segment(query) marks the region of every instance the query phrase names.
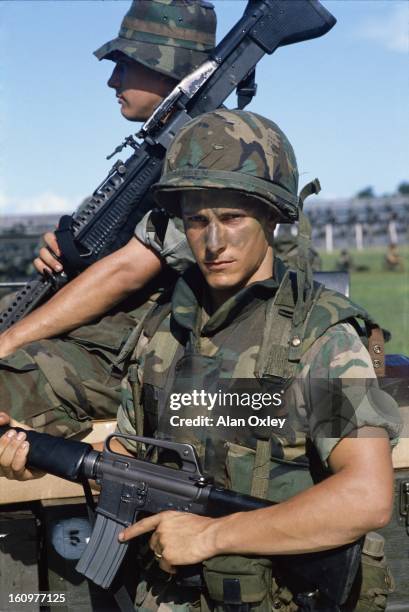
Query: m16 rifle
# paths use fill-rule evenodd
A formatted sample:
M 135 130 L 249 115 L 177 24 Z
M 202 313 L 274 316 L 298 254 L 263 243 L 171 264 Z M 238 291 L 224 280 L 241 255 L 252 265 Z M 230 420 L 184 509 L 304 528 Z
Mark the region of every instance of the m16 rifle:
M 124 528 L 136 522 L 140 514 L 155 514 L 167 510 L 182 511 L 212 517 L 224 516 L 232 513 L 259 509 L 271 506 L 273 502 L 249 496 L 216 486 L 202 471 L 194 447 L 188 444 L 114 433 L 106 439 L 103 452 L 95 451 L 91 445 L 79 441 L 63 439 L 30 430 L 26 431 L 27 439 L 30 444 L 27 465 L 68 480 L 82 483 L 85 489 L 89 488 L 88 479 L 95 480 L 101 487 L 92 534 L 89 543 L 77 565 L 76 570 L 106 590 L 111 586 L 127 550 L 127 544 L 118 542 L 118 535 Z M 360 564 L 361 543 L 357 542 L 330 550 L 298 555 L 281 555 L 275 558 L 281 573 L 293 577 L 305 592 L 300 597 L 300 610 L 324 610 L 328 612 L 338 612 L 348 596 Z M 128 440 L 145 447 L 147 457 L 154 450 L 158 452 L 159 462 L 154 464 L 148 460 L 121 454 L 111 449 L 110 443 L 113 438 Z M 162 450 L 166 453 L 168 461 L 170 452 L 178 468 L 160 464 Z M 0 426 L 0 436 L 11 428 L 7 426 Z
M 181 81 L 155 111 L 136 136 L 143 140 L 139 143 L 134 136 L 128 136 L 109 158 L 129 145 L 135 152 L 124 162 L 118 160 L 87 202 L 71 216 L 62 216 L 56 232 L 65 272 L 50 274 L 28 283 L 17 295 L 7 310 L 0 315 L 0 332 L 8 328 L 46 300 L 69 280 L 91 264 L 125 245 L 131 237 L 137 223 L 152 206 L 149 189 L 159 178 L 167 149 L 177 131 L 190 119 L 221 106 L 230 94 L 237 88 L 239 97 L 239 105 L 242 109 L 255 93 L 254 74 L 255 66 L 264 54 L 271 54 L 280 47 L 325 35 L 336 23 L 335 18 L 316 0 L 249 0 L 243 16 L 213 51 L 208 60 Z

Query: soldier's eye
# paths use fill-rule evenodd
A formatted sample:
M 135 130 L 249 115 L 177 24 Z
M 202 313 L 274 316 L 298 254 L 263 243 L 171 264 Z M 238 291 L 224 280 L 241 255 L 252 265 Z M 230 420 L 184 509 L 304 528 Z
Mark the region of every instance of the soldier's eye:
M 227 213 L 221 216 L 221 220 L 225 222 L 233 222 L 241 219 L 245 217 L 244 216 L 242 213 Z
M 189 215 L 186 217 L 186 221 L 189 223 L 193 223 L 197 224 L 200 223 L 202 224 L 207 223 L 207 218 L 201 215 Z

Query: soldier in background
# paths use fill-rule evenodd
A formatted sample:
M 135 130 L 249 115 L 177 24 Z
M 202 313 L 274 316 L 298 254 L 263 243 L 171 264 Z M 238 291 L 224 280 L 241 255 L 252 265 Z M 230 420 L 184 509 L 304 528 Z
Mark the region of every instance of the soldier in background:
M 356 264 L 353 257 L 348 249 L 342 249 L 337 260 L 335 264 L 337 271 L 342 272 L 346 272 L 350 273 L 355 272 L 366 272 L 370 271 L 370 266 L 363 264 Z
M 404 271 L 404 266 L 402 258 L 399 254 L 398 247 L 396 243 L 392 243 L 388 245 L 388 248 L 384 258 L 384 269 L 388 271 Z
M 115 90 L 121 113 L 127 120 L 142 122 L 147 120 L 155 109 L 181 79 L 205 61 L 209 52 L 215 46 L 216 15 L 211 4 L 200 0 L 134 0 L 122 23 L 118 36 L 95 51 L 94 55 L 100 60 L 107 59 L 115 62 L 115 67 L 107 83 L 108 87 Z M 60 255 L 59 249 L 54 233 L 48 233 L 43 237 L 46 244 L 33 263 L 39 273 L 45 270 L 58 272 L 63 270 L 61 263 L 55 257 Z
M 145 284 L 160 272 L 162 265 L 160 258 L 134 237 L 123 249 L 98 263 L 87 276 L 87 271 L 71 282 L 43 306 L 2 334 L 0 340 L 0 376 L 1 406 L 16 418 L 39 430 L 65 436 L 70 436 L 90 430 L 92 418 L 115 418 L 120 398 L 119 382 L 122 375 L 122 364 L 115 363 L 121 348 L 149 303 L 148 299 L 154 288 Z M 134 0 L 121 25 L 118 37 L 107 43 L 94 53 L 100 59 L 110 59 L 116 63 L 107 85 L 115 90 L 123 116 L 130 121 L 145 121 L 181 78 L 205 61 L 215 42 L 216 17 L 212 4 L 203 0 Z M 54 234 L 49 232 L 45 237 L 46 245 L 34 263 L 38 271 L 61 271 L 60 254 Z M 141 287 L 146 290 L 123 301 Z M 169 272 L 164 282 L 171 282 L 172 276 Z M 109 311 L 109 315 L 99 319 Z
M 355 268 L 353 258 L 347 249 L 342 249 L 338 258 L 336 262 L 336 270 L 342 272 L 352 272 Z
M 144 225 L 136 229 L 136 236 L 124 248 L 98 262 L 72 281 L 45 304 L 0 336 L 0 383 L 5 407 L 18 419 L 41 431 L 67 436 L 83 433 L 89 429 L 93 418 L 115 418 L 118 401 L 119 385 L 123 364 L 117 362 L 120 349 L 149 304 L 148 299 L 159 284 L 145 286 L 168 264 L 180 272 L 191 255 L 186 255 L 186 241 L 177 220 L 172 226 L 181 247 L 180 257 L 177 249 L 151 244 Z M 176 80 L 205 59 L 207 50 L 214 44 L 215 14 L 208 2 L 172 2 L 160 0 L 149 2 L 135 0 L 122 24 L 119 36 L 96 51 L 97 57 L 115 60 L 116 65 L 108 84 L 115 89 L 124 116 L 130 120 L 145 120 Z M 45 236 L 47 247 L 42 249 L 35 263 L 38 271 L 50 270 L 61 271 L 61 264 L 55 257 L 60 255 L 54 234 L 50 233 Z M 163 26 L 168 35 L 170 27 L 175 38 L 161 37 L 158 33 Z M 168 267 L 162 282 L 171 283 L 174 279 Z

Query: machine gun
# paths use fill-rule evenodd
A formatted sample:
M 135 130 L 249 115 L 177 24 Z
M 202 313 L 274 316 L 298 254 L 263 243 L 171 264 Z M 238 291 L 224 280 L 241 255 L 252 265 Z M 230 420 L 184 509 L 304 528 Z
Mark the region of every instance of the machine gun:
M 65 272 L 50 274 L 28 283 L 17 295 L 7 310 L 0 315 L 0 333 L 8 328 L 46 300 L 69 280 L 91 264 L 125 245 L 131 237 L 137 223 L 152 206 L 149 189 L 159 178 L 166 151 L 174 136 L 185 123 L 200 114 L 217 109 L 237 87 L 239 98 L 239 105 L 242 109 L 255 93 L 254 72 L 257 63 L 265 53 L 271 54 L 279 47 L 322 36 L 334 26 L 337 20 L 316 0 L 249 0 L 243 16 L 200 67 L 181 81 L 155 111 L 136 136 L 142 139 L 141 143 L 129 135 L 108 159 L 129 145 L 135 152 L 124 162 L 118 160 L 84 205 L 71 216 L 62 216 L 56 232 Z
M 63 439 L 29 430 L 25 432 L 30 446 L 27 462 L 28 466 L 89 487 L 87 479 L 95 480 L 101 488 L 93 530 L 89 543 L 77 565 L 77 570 L 89 579 L 106 589 L 110 587 L 118 571 L 128 546 L 118 541 L 118 535 L 123 528 L 134 523 L 140 514 L 152 514 L 167 510 L 183 511 L 213 517 L 223 516 L 236 512 L 253 510 L 271 506 L 273 502 L 238 493 L 216 486 L 201 470 L 195 450 L 191 445 L 128 435 L 112 434 L 106 439 L 103 452 L 96 451 L 88 444 L 79 441 Z M 276 558 L 281 570 L 297 579 L 297 584 L 305 585 L 305 592 L 314 593 L 317 589 L 325 603 L 327 612 L 335 612 L 348 596 L 360 562 L 360 542 L 330 550 L 298 555 L 280 556 Z M 159 454 L 159 463 L 153 463 L 146 459 L 140 459 L 113 451 L 110 445 L 112 438 L 125 439 L 144 446 L 146 458 L 155 449 Z M 179 468 L 160 464 L 160 452 L 171 453 L 172 460 Z M 0 425 L 0 437 L 11 427 Z

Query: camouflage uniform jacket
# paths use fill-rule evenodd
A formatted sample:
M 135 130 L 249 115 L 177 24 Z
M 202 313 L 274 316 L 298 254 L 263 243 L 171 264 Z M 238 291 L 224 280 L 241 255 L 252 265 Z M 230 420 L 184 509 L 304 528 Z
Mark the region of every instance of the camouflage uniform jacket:
M 298 364 L 295 376 L 288 380 L 281 404 L 259 411 L 261 394 L 280 392 L 281 381 L 257 379 L 258 356 L 262 353 L 268 308 L 281 295 L 283 269 L 276 264 L 273 278 L 252 284 L 235 295 L 209 316 L 202 291 L 203 280 L 196 267 L 190 268 L 178 281 L 171 300 L 157 305 L 135 334 L 136 348 L 130 343 L 121 356 L 131 355 L 127 378 L 123 380 L 123 401 L 118 413 L 118 428 L 121 433 L 163 437 L 195 444 L 205 471 L 213 476 L 218 483 L 237 491 L 266 497 L 278 503 L 309 487 L 328 472 L 327 459 L 337 442 L 352 430 L 367 425 L 384 427 L 394 442 L 398 434 L 399 424 L 393 400 L 379 389 L 370 357 L 351 323 L 334 324 L 305 351 Z M 136 602 L 142 610 L 190 610 L 198 595 L 161 576 L 144 555 L 143 548 Z M 221 401 L 209 411 L 209 402 L 201 399 L 193 406 L 182 405 L 182 395 L 201 391 L 217 393 L 238 393 L 242 401 L 247 391 L 253 404 L 223 406 Z M 228 566 L 243 569 L 244 565 L 253 562 L 247 558 L 228 556 L 211 559 L 204 563 L 205 582 L 210 593 L 211 578 L 218 584 Z M 288 586 L 273 581 L 270 587 L 276 601 L 288 612 L 296 610 Z M 268 415 L 278 419 L 265 425 L 253 420 Z M 313 443 L 306 458 L 306 438 Z M 128 450 L 137 451 L 129 440 Z M 183 417 L 192 419 L 181 426 Z M 333 398 L 334 388 L 335 384 L 337 402 Z M 333 295 L 333 310 L 337 300 Z M 346 387 L 338 384 L 341 378 Z M 318 303 L 318 311 L 324 307 Z
M 334 324 L 313 343 L 310 339 L 291 379 L 286 382 L 256 378 L 258 357 L 263 348 L 268 305 L 273 301 L 283 274 L 283 267 L 275 265 L 275 278 L 252 284 L 228 300 L 215 312 L 209 316 L 201 294 L 202 278 L 196 268 L 190 269 L 178 281 L 170 303 L 159 304 L 144 324 L 130 362 L 129 375 L 123 382 L 123 401 L 118 414 L 118 428 L 123 433 L 141 433 L 142 414 L 144 434 L 194 442 L 206 469 L 225 485 L 247 493 L 252 490 L 253 464 L 258 439 L 272 439 L 268 495 L 278 502 L 312 484 L 304 457 L 305 438 L 311 440 L 324 467 L 331 452 L 340 439 L 359 427 L 366 425 L 384 427 L 392 440 L 398 435 L 399 425 L 393 400 L 379 388 L 370 357 L 353 326 L 348 322 Z M 260 392 L 281 393 L 282 403 L 277 407 L 270 405 L 262 410 L 246 405 L 216 405 L 211 412 L 202 400 L 191 406 L 171 407 L 178 395 L 203 390 L 207 392 L 246 392 L 246 396 Z M 265 427 L 248 423 L 248 416 L 283 418 L 285 424 L 273 423 Z M 211 416 L 214 420 L 185 426 L 174 425 L 184 418 L 193 418 Z M 227 417 L 242 418 L 247 422 L 245 427 L 229 426 Z M 315 306 L 319 314 L 323 304 Z M 247 465 L 243 473 L 243 456 Z M 333 299 L 332 309 L 338 307 Z

